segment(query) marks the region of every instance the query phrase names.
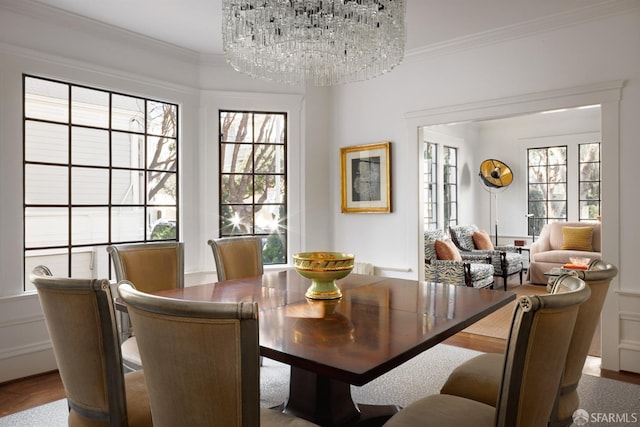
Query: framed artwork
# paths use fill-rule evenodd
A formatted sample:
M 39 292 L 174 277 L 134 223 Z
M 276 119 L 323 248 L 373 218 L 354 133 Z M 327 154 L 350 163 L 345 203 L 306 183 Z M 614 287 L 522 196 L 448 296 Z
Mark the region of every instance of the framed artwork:
M 346 147 L 341 147 L 341 200 L 341 213 L 391 213 L 391 202 L 390 141 L 372 144 Z

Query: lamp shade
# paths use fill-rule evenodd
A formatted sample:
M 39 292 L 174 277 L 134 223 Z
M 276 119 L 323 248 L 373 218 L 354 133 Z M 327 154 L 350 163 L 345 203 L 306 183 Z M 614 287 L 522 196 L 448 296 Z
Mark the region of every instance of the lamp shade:
M 511 168 L 501 161 L 494 159 L 487 159 L 481 163 L 479 175 L 482 181 L 487 187 L 494 188 L 502 188 L 511 184 L 513 180 L 513 174 Z

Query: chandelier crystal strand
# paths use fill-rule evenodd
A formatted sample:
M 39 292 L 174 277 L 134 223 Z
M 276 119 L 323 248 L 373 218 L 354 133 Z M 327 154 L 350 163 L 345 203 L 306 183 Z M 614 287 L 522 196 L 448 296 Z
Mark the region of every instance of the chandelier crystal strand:
M 401 62 L 404 56 L 405 34 L 405 0 L 223 0 L 223 44 L 226 60 L 235 69 L 256 78 L 294 84 L 309 81 L 318 86 L 334 85 L 373 78 L 389 71 Z

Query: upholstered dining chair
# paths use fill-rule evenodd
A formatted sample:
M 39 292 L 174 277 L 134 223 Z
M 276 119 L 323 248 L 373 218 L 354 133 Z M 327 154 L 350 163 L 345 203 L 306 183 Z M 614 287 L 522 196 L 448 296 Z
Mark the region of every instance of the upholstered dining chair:
M 152 426 L 148 395 L 142 370 L 124 374 L 122 364 L 112 296 L 108 280 L 63 278 L 53 277 L 47 267 L 37 266 L 29 278 L 36 288 L 44 314 L 58 368 L 63 384 L 69 408 L 68 425 L 72 427 L 81 426 Z
M 208 240 L 208 243 L 211 247 L 216 267 L 218 281 L 222 281 L 257 276 L 263 274 L 264 269 L 263 262 L 262 247 L 263 243 L 261 238 L 256 236 L 234 236 Z M 264 359 L 261 355 L 260 360 L 261 367 Z
M 146 243 L 138 243 L 114 245 L 107 246 L 107 251 L 111 256 L 117 281 L 127 280 L 135 284 L 138 289 L 148 293 L 184 287 L 184 247 L 182 242 L 150 242 Z M 121 347 L 123 363 L 127 370 L 134 370 L 141 369 L 141 361 L 135 336 L 131 331 L 129 319 L 126 313 L 120 312 Z
M 390 427 L 405 426 L 456 426 L 489 426 L 512 427 L 541 426 L 546 424 L 553 409 L 557 387 L 560 381 L 579 307 L 590 295 L 590 290 L 584 281 L 576 277 L 567 275 L 559 278 L 559 284 L 571 290 L 563 293 L 520 297 L 516 305 L 505 355 L 501 368 L 499 392 L 494 406 L 471 399 L 449 394 L 439 394 L 428 396 L 412 403 L 392 417 L 385 425 Z
M 593 337 L 599 321 L 603 305 L 611 282 L 617 276 L 617 267 L 604 261 L 596 260 L 590 264 L 589 270 L 578 270 L 571 273 L 586 282 L 591 291 L 591 297 L 580 306 L 571 339 L 561 382 L 549 422 L 549 426 L 569 426 L 572 422 L 572 415 L 579 407 L 579 399 L 577 388 Z M 501 371 L 504 361 L 504 354 L 486 353 L 473 358 L 458 366 L 450 375 L 441 389 L 441 393 L 457 395 L 495 406 L 497 401 Z M 557 280 L 552 285 L 551 292 L 563 292 L 563 281 Z
M 272 409 L 260 408 L 258 309 L 256 302 L 221 303 L 178 300 L 151 295 L 138 291 L 126 280 L 118 285 L 120 295 L 127 305 L 136 333 L 144 367 L 154 425 L 158 427 L 191 426 L 309 426 L 314 425 L 303 420 Z
M 256 276 L 263 273 L 262 238 L 254 236 L 234 236 L 208 240 L 212 250 L 216 267 L 217 276 L 219 281 Z

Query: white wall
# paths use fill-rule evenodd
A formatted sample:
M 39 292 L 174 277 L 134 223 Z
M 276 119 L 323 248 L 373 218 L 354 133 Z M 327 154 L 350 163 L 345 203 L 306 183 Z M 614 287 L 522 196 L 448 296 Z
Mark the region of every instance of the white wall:
M 393 184 L 394 212 L 387 215 L 342 214 L 334 207 L 334 249 L 347 250 L 378 265 L 407 266 L 412 270 L 406 276 L 419 277 L 420 259 L 418 255 L 420 247 L 417 164 L 417 130 L 408 124 L 433 124 L 475 119 L 471 113 L 484 105 L 487 120 L 495 110 L 500 117 L 523 112 L 510 110 L 501 101 L 510 97 L 526 99 L 529 112 L 538 111 L 562 98 L 567 107 L 581 105 L 572 103 L 576 93 L 569 91 L 563 96 L 565 89 L 593 85 L 616 80 L 625 80 L 619 105 L 619 143 L 616 123 L 605 137 L 616 142 L 603 147 L 603 167 L 607 184 L 603 198 L 603 228 L 606 240 L 604 256 L 620 266 L 620 273 L 607 300 L 603 356 L 603 366 L 609 369 L 625 369 L 640 371 L 640 337 L 636 331 L 640 330 L 640 287 L 634 278 L 635 248 L 640 230 L 634 217 L 640 206 L 635 185 L 640 179 L 640 171 L 637 166 L 640 150 L 637 137 L 640 133 L 640 74 L 640 11 L 637 7 L 625 13 L 528 36 L 473 46 L 461 46 L 453 52 L 429 52 L 408 57 L 395 71 L 376 79 L 342 87 L 336 90 L 333 107 L 334 155 L 332 159 L 334 206 L 339 206 L 339 147 L 385 140 L 393 141 Z M 608 105 L 602 116 L 602 123 L 614 122 L 618 106 L 617 100 L 607 100 Z M 537 100 L 535 94 L 547 95 L 544 102 Z M 419 117 L 429 117 L 430 121 L 420 122 Z M 468 206 L 464 209 L 476 210 L 478 206 Z M 607 169 L 607 162 L 615 166 Z M 436 122 L 442 116 L 446 121 Z

